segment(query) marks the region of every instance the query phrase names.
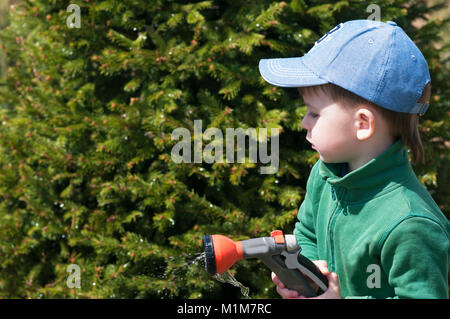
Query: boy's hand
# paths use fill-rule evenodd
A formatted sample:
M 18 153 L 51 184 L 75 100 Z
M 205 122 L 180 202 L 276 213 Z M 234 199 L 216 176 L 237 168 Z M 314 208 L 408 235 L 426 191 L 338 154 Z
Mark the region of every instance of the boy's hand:
M 329 272 L 327 262 L 323 260 L 312 261 L 327 278 L 329 283 L 328 288 L 323 294 L 316 297 L 308 298 L 299 295 L 298 291 L 286 289 L 286 287 L 280 280 L 276 275 L 276 274 L 272 272 L 272 280 L 277 287 L 276 288 L 277 291 L 283 299 L 339 299 L 341 298 L 338 278 L 337 274 Z M 311 281 L 311 284 L 314 289 L 318 288 L 316 284 Z

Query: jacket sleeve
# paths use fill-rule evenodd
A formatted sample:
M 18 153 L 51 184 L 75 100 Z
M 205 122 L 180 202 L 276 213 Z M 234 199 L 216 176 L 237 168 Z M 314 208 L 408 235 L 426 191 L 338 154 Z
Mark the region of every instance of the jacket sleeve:
M 301 247 L 301 254 L 312 260 L 318 260 L 317 245 L 315 226 L 315 222 L 316 210 L 313 204 L 314 198 L 313 200 L 314 182 L 317 175 L 318 161 L 312 169 L 307 182 L 305 197 L 299 209 L 298 216 L 298 220 L 295 225 L 294 232 L 298 243 Z
M 449 242 L 447 230 L 438 222 L 428 217 L 424 216 L 411 215 L 404 219 L 388 234 L 381 247 L 381 265 L 388 276 L 389 283 L 394 289 L 396 298 L 419 298 L 423 299 L 438 298 L 448 298 Z

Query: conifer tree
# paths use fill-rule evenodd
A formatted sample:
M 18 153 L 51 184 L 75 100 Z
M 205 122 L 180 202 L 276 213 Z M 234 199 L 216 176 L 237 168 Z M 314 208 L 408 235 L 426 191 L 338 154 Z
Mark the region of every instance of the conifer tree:
M 307 145 L 300 123 L 306 109 L 301 99 L 291 90 L 274 87 L 264 82 L 257 69 L 260 58 L 300 56 L 307 52 L 318 38 L 340 22 L 370 17 L 369 1 L 259 1 L 103 0 L 25 0 L 10 8 L 9 25 L 0 32 L 0 49 L 7 58 L 8 68 L 0 96 L 0 297 L 37 298 L 180 298 L 241 297 L 238 290 L 210 279 L 196 258 L 202 250 L 202 234 L 221 233 L 237 240 L 266 235 L 273 229 L 292 231 L 298 208 L 302 201 L 309 172 L 318 157 Z M 379 6 L 381 21 L 394 20 L 415 40 L 429 62 L 433 90 L 431 106 L 421 124 L 427 162 L 414 169 L 446 214 L 450 206 L 448 177 L 449 145 L 449 69 L 443 53 L 449 46 L 436 49 L 439 29 L 448 21 L 429 20 L 419 29 L 411 22 L 441 7 L 427 7 L 425 1 L 374 1 Z M 207 162 L 175 163 L 171 152 L 177 142 L 172 134 L 178 127 L 190 131 L 192 153 L 196 153 L 194 120 L 201 120 L 203 132 L 208 128 L 217 128 L 225 134 L 227 128 L 275 128 L 279 137 L 279 167 L 274 174 L 261 174 L 262 162 L 252 163 L 247 152 L 243 163 Z M 269 271 L 259 261 L 242 261 L 231 269 L 237 279 L 250 288 L 251 297 L 276 297 Z M 73 264 L 80 267 L 80 288 L 71 286 L 69 267 Z M 210 142 L 203 135 L 203 147 Z

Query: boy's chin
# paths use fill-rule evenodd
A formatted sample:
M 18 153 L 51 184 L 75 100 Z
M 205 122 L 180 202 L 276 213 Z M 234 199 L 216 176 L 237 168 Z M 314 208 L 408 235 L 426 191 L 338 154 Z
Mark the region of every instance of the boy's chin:
M 319 149 L 315 145 L 313 148 L 319 155 L 320 160 L 325 163 L 334 164 L 348 162 L 349 157 L 344 153 L 342 151 L 338 152 L 336 150 L 328 149 L 328 148 L 324 150 L 323 148 Z
M 347 162 L 347 160 L 343 159 L 330 157 L 325 156 L 319 152 L 319 157 L 322 162 L 329 164 L 335 164 Z

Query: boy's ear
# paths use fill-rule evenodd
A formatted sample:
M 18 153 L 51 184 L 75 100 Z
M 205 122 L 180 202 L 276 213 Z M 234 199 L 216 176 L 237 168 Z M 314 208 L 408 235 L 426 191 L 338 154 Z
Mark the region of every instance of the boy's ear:
M 357 139 L 362 141 L 370 138 L 374 134 L 375 130 L 375 117 L 374 112 L 367 108 L 361 108 L 356 111 L 355 116 L 356 135 Z

